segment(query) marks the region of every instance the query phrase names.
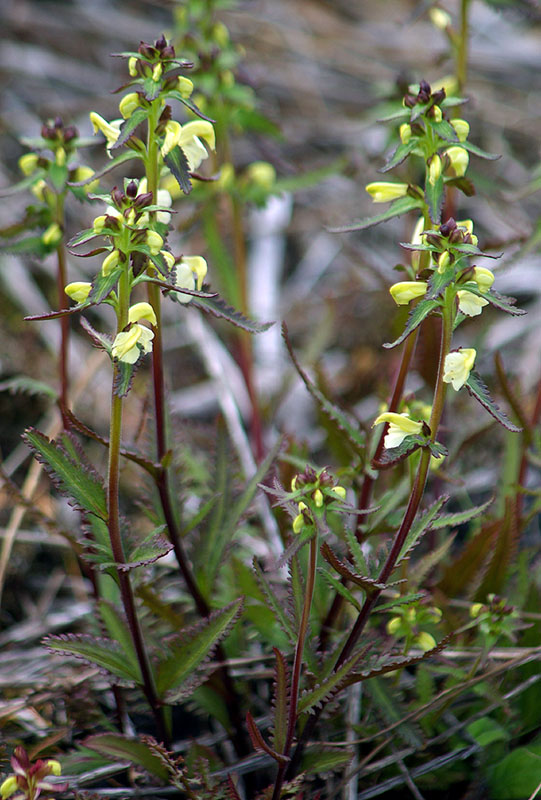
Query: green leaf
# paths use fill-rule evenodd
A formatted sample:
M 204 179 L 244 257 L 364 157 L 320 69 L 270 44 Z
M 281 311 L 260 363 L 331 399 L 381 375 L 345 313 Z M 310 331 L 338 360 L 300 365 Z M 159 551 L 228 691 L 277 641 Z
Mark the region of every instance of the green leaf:
M 23 393 L 31 396 L 44 395 L 54 400 L 58 399 L 58 394 L 54 389 L 44 382 L 25 376 L 15 376 L 4 381 L 0 382 L 0 391 L 8 391 L 12 394 Z
M 403 162 L 408 156 L 418 145 L 418 139 L 415 137 L 406 142 L 399 145 L 385 164 L 385 166 L 377 171 L 384 173 L 389 171 Z
M 312 688 L 302 693 L 298 703 L 298 713 L 311 712 L 318 706 L 335 696 L 342 687 L 344 681 L 354 669 L 362 655 L 357 654 L 344 662 L 338 670 L 334 671 L 324 680 L 317 684 Z
M 416 208 L 420 208 L 423 204 L 423 200 L 406 196 L 395 200 L 388 210 L 376 216 L 370 217 L 342 226 L 330 228 L 330 232 L 337 233 L 368 229 L 369 228 L 394 217 L 400 216 Z
M 133 365 L 123 361 L 117 361 L 114 383 L 113 387 L 115 395 L 119 397 L 125 397 L 129 392 L 132 386 L 134 376 L 142 360 L 141 354 L 138 359 Z
M 430 217 L 433 223 L 437 225 L 441 222 L 441 214 L 444 197 L 444 180 L 441 174 L 438 179 L 432 184 L 428 179 L 425 188 L 425 196 L 429 209 Z
M 466 141 L 460 143 L 460 147 L 464 148 L 473 154 L 481 158 L 488 160 L 497 160 L 501 158 L 501 154 L 496 154 L 485 151 L 470 142 L 466 140 Z
M 92 281 L 92 287 L 87 299 L 92 303 L 98 304 L 104 301 L 109 295 L 115 287 L 121 274 L 123 273 L 124 269 L 123 265 L 119 265 L 111 270 L 107 276 L 103 275 L 101 269 Z
M 267 602 L 267 610 L 271 610 L 280 628 L 286 635 L 291 645 L 295 646 L 297 639 L 296 633 L 291 623 L 284 610 L 284 606 L 280 601 L 276 593 L 269 584 L 261 568 L 254 556 L 253 563 L 253 568 L 258 585 L 265 597 Z
M 61 166 L 55 163 L 52 163 L 48 170 L 48 175 L 55 190 L 59 193 L 65 189 L 68 176 L 68 170 L 66 166 Z
M 100 600 L 98 606 L 101 617 L 109 635 L 114 642 L 118 643 L 128 663 L 130 671 L 135 675 L 140 675 L 140 671 L 136 653 L 133 642 L 126 619 L 122 617 L 116 608 L 111 604 L 104 600 Z
M 190 172 L 188 162 L 184 153 L 180 147 L 176 146 L 164 158 L 165 163 L 175 178 L 182 192 L 187 195 L 191 192 L 192 186 L 190 179 Z
M 199 117 L 214 124 L 215 120 L 211 118 L 203 113 L 192 100 L 184 97 L 182 95 L 178 90 L 173 89 L 163 94 L 162 97 L 167 98 L 175 99 L 181 103 L 188 108 Z
M 43 243 L 41 236 L 30 236 L 14 242 L 9 242 L 0 246 L 0 251 L 15 254 L 33 254 L 40 258 L 46 256 L 51 250 L 51 248 Z
M 467 509 L 463 511 L 440 515 L 431 525 L 432 530 L 436 530 L 448 527 L 454 527 L 465 523 L 474 518 L 483 514 L 493 502 L 492 498 L 481 505 Z
M 347 564 L 339 559 L 326 541 L 321 545 L 321 553 L 324 559 L 345 579 L 353 583 L 361 588 L 368 594 L 376 591 L 385 589 L 386 585 L 371 578 L 354 573 Z
M 468 733 L 480 746 L 484 748 L 497 741 L 506 741 L 511 738 L 511 734 L 491 717 L 482 717 L 476 720 L 465 728 Z
M 491 289 L 482 293 L 476 284 L 469 282 L 463 285 L 464 289 L 476 295 L 485 299 L 491 304 L 498 309 L 515 316 L 520 316 L 526 314 L 526 311 L 515 306 L 516 300 L 515 298 L 503 295 Z
M 215 317 L 224 319 L 237 327 L 254 334 L 260 333 L 269 329 L 275 323 L 271 322 L 260 323 L 252 320 L 246 317 L 240 312 L 228 305 L 225 300 L 218 295 L 213 296 L 215 297 L 207 298 L 194 296 L 189 306 L 199 308 L 203 311 L 210 314 Z
M 161 698 L 174 691 L 174 698 L 177 699 L 194 688 L 194 673 L 203 663 L 222 639 L 226 636 L 242 612 L 243 599 L 239 598 L 218 611 L 213 612 L 208 619 L 190 631 L 184 633 L 167 643 L 167 652 L 166 656 L 159 665 L 156 678 L 156 684 L 158 693 Z M 179 692 L 182 683 L 186 683 L 185 687 Z
M 513 750 L 500 761 L 496 765 L 490 772 L 489 776 L 490 796 L 491 800 L 526 800 L 534 795 L 541 781 L 541 744 L 532 744 L 527 747 L 519 747 Z
M 403 333 L 392 343 L 384 343 L 383 348 L 390 349 L 402 343 L 423 321 L 429 314 L 439 307 L 439 302 L 436 300 L 430 300 L 422 298 L 411 310 Z
M 149 109 L 142 108 L 138 108 L 121 125 L 118 139 L 110 149 L 114 150 L 124 144 L 134 132 L 139 125 L 148 118 L 149 113 Z
M 84 746 L 114 760 L 128 761 L 138 765 L 165 782 L 169 782 L 170 776 L 169 771 L 160 758 L 153 754 L 144 742 L 116 734 L 105 733 L 92 736 L 85 740 Z
M 483 407 L 502 425 L 509 431 L 517 433 L 522 431 L 522 428 L 518 427 L 512 423 L 506 415 L 499 407 L 492 398 L 487 387 L 478 373 L 472 370 L 465 385 L 469 393 L 478 400 Z
M 342 581 L 339 580 L 327 570 L 323 568 L 318 568 L 318 572 L 327 583 L 359 612 L 361 611 L 361 606 L 357 599 L 352 594 Z
M 80 634 L 68 634 L 66 635 L 48 636 L 42 642 L 50 651 L 71 655 L 104 669 L 111 674 L 121 679 L 140 684 L 141 680 L 139 669 L 134 669 L 126 658 L 126 655 L 118 643 L 113 640 Z
M 85 180 L 76 182 L 71 182 L 67 185 L 77 187 L 86 185 L 102 177 L 107 174 L 118 166 L 130 160 L 138 158 L 142 158 L 142 156 L 132 150 L 127 150 L 127 151 L 118 156 L 113 159 L 103 168 L 87 178 Z
M 432 274 L 428 282 L 428 288 L 424 298 L 430 300 L 436 299 L 442 295 L 445 289 L 454 279 L 455 269 L 452 267 L 445 270 L 441 273 L 436 269 Z
M 309 775 L 316 775 L 319 777 L 328 772 L 339 769 L 351 763 L 351 754 L 348 750 L 326 749 L 320 745 L 316 746 L 308 747 L 302 758 L 300 769 Z
M 442 119 L 441 121 L 437 122 L 429 118 L 428 117 L 428 122 L 433 131 L 435 132 L 438 137 L 448 142 L 455 144 L 461 144 L 454 128 L 448 121 Z
M 354 419 L 350 417 L 347 413 L 329 401 L 324 395 L 310 380 L 299 364 L 294 351 L 289 340 L 287 326 L 283 322 L 282 329 L 282 334 L 290 356 L 297 371 L 309 392 L 316 401 L 327 418 L 337 427 L 340 434 L 345 436 L 352 447 L 359 455 L 364 456 L 365 442 L 366 438 L 364 433 Z
M 385 448 L 380 456 L 376 461 L 375 457 L 372 462 L 372 466 L 379 470 L 389 469 L 404 460 L 416 450 L 423 446 L 427 446 L 427 437 L 413 434 L 405 437 L 403 441 L 396 447 L 389 448 Z
M 34 172 L 33 174 L 24 178 L 20 181 L 13 185 L 2 189 L 0 189 L 0 198 L 10 196 L 26 190 L 35 183 L 39 176 L 39 172 Z M 41 170 L 41 175 L 45 174 L 45 172 Z
M 286 661 L 282 653 L 276 647 L 273 648 L 275 656 L 274 685 L 274 707 L 273 730 L 273 737 L 272 741 L 274 750 L 279 753 L 283 753 L 285 749 L 288 723 L 288 673 Z
M 396 563 L 397 566 L 413 549 L 425 533 L 432 528 L 432 523 L 439 515 L 439 511 L 448 500 L 448 496 L 444 495 L 436 500 L 425 512 L 416 519 L 407 535 L 402 547 Z
M 67 242 L 67 246 L 70 248 L 76 247 L 102 235 L 102 232 L 96 233 L 93 228 L 89 228 L 81 231 Z M 114 233 L 109 229 L 104 228 L 105 233 Z
M 80 458 L 70 458 L 66 452 L 66 448 L 48 439 L 43 433 L 31 428 L 26 430 L 24 438 L 33 451 L 36 457 L 45 467 L 58 489 L 72 498 L 74 507 L 84 512 L 93 514 L 104 520 L 108 519 L 105 492 L 101 481 L 97 474 L 91 471 L 82 463 Z M 63 439 L 65 446 L 69 440 L 66 434 Z

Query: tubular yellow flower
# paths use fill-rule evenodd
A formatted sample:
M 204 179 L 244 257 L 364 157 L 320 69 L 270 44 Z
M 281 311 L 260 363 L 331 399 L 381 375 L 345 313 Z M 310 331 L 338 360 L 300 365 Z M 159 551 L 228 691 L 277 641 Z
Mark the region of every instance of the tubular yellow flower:
M 180 288 L 184 288 L 192 290 L 201 290 L 202 285 L 207 272 L 207 262 L 202 256 L 182 256 L 181 261 L 176 266 L 176 285 Z M 176 299 L 182 303 L 188 303 L 191 299 L 191 295 L 184 295 L 180 293 L 176 293 Z
M 463 147 L 455 146 L 447 149 L 445 153 L 450 160 L 450 168 L 456 177 L 461 177 L 465 175 L 469 162 L 469 156 L 467 151 Z
M 152 330 L 140 324 L 135 324 L 127 331 L 119 332 L 115 338 L 112 348 L 112 354 L 113 358 L 133 365 L 138 359 L 142 353 L 145 354 L 151 352 L 152 348 L 152 341 L 154 334 Z
M 403 144 L 407 144 L 411 138 L 412 134 L 412 130 L 410 124 L 405 123 L 400 126 L 399 131 L 400 138 Z
M 423 281 L 405 281 L 403 282 L 399 282 L 391 286 L 389 290 L 392 297 L 397 305 L 406 305 L 412 300 L 424 295 L 426 293 L 428 286 L 427 282 Z
M 441 175 L 442 168 L 442 164 L 440 156 L 436 153 L 432 158 L 430 162 L 429 169 L 429 173 L 428 180 L 431 185 L 435 185 Z
M 95 135 L 99 130 L 103 133 L 107 141 L 107 149 L 110 149 L 116 142 L 119 136 L 119 130 L 123 120 L 115 120 L 110 123 L 105 120 L 105 119 L 95 112 L 91 112 L 89 116 Z
M 0 787 L 0 793 L 2 800 L 5 800 L 11 796 L 18 789 L 17 779 L 15 775 L 11 775 L 3 781 Z
M 465 228 L 470 235 L 473 234 L 473 221 L 470 219 L 464 219 L 466 220 L 457 221 L 457 227 L 464 228 Z
M 62 774 L 61 764 L 56 760 L 50 759 L 46 762 L 52 774 L 58 777 Z
M 45 180 L 41 179 L 32 185 L 31 189 L 30 189 L 32 193 L 38 200 L 42 202 L 45 200 L 45 196 L 48 191 L 48 188 Z
M 476 350 L 472 348 L 461 348 L 457 351 L 453 351 L 445 357 L 443 381 L 447 383 L 451 383 L 454 390 L 457 391 L 465 384 L 474 365 L 476 356 Z
M 162 156 L 164 157 L 179 144 L 182 128 L 181 124 L 173 120 L 171 120 L 166 123 L 165 130 L 165 137 L 161 149 Z
M 21 171 L 25 176 L 29 176 L 36 170 L 38 163 L 38 155 L 34 153 L 27 153 L 19 158 L 18 165 Z
M 62 231 L 59 225 L 55 222 L 50 225 L 41 236 L 42 242 L 46 245 L 51 246 L 55 246 L 59 244 L 62 239 Z
M 332 491 L 342 500 L 346 499 L 347 492 L 345 488 L 345 487 L 338 485 L 334 487 L 333 487 Z
M 451 259 L 450 252 L 446 250 L 441 253 L 438 258 L 438 266 L 437 270 L 439 273 L 443 273 L 450 263 Z
M 163 238 L 156 232 L 148 229 L 146 236 L 146 241 L 149 247 L 151 255 L 157 255 L 161 250 L 163 246 L 164 242 Z
M 76 168 L 73 174 L 73 182 L 81 182 L 86 180 L 94 175 L 94 170 L 87 166 L 81 166 Z M 87 192 L 92 192 L 98 187 L 99 183 L 99 178 L 84 185 L 83 189 Z
M 215 134 L 214 129 L 211 123 L 207 121 L 199 119 L 188 123 L 182 126 L 181 131 L 180 138 L 178 142 L 184 153 L 188 162 L 189 169 L 192 171 L 198 168 L 202 161 L 208 157 L 208 153 L 203 143 L 205 141 L 211 150 L 215 150 Z
M 153 81 L 158 82 L 162 76 L 163 68 L 161 63 L 158 63 L 154 66 L 152 76 Z
M 173 254 L 168 251 L 164 250 L 161 250 L 160 253 L 163 257 L 166 263 L 169 270 L 171 270 L 173 267 L 175 263 L 175 258 Z
M 139 322 L 141 320 L 145 320 L 156 326 L 157 322 L 154 310 L 148 302 L 139 302 L 129 308 L 128 319 L 129 323 Z
M 323 505 L 324 500 L 323 495 L 320 489 L 319 488 L 314 491 L 313 495 L 313 499 L 316 506 L 316 507 L 321 508 Z
M 466 120 L 458 118 L 450 119 L 450 123 L 454 129 L 457 135 L 458 139 L 462 142 L 466 141 L 469 134 L 470 128 L 469 124 Z
M 138 73 L 137 72 L 137 65 L 138 61 L 137 57 L 133 56 L 129 58 L 128 65 L 128 70 L 131 77 L 136 77 Z
M 78 303 L 86 301 L 93 285 L 88 282 L 73 282 L 66 285 L 64 290 L 66 295 Z
M 268 190 L 271 189 L 276 179 L 276 172 L 274 167 L 270 163 L 262 161 L 256 161 L 249 165 L 246 171 L 247 178 L 256 185 Z
M 177 80 L 177 89 L 184 99 L 186 99 L 190 97 L 193 91 L 194 86 L 191 80 L 183 76 L 179 76 Z
M 109 275 L 112 270 L 117 266 L 119 262 L 119 258 L 120 254 L 118 250 L 115 249 L 109 253 L 102 263 L 101 273 L 105 276 Z
M 123 97 L 119 104 L 119 110 L 123 118 L 125 119 L 129 118 L 140 104 L 139 101 L 139 95 L 135 92 L 133 92 L 128 94 Z
M 372 426 L 385 422 L 389 423 L 389 428 L 384 440 L 384 444 L 387 449 L 398 447 L 407 436 L 421 434 L 423 423 L 410 419 L 408 414 L 401 414 L 393 412 L 384 412 L 377 417 Z
M 494 274 L 488 269 L 481 267 L 475 266 L 473 272 L 473 279 L 477 284 L 478 287 L 481 292 L 485 292 L 489 290 L 492 286 L 494 282 L 495 278 Z
M 488 305 L 488 301 L 485 299 L 473 293 L 466 290 L 459 290 L 457 294 L 459 302 L 459 311 L 465 315 L 472 317 L 480 315 L 484 306 Z
M 387 632 L 391 635 L 395 635 L 401 631 L 402 627 L 402 618 L 397 616 L 388 621 L 386 628 Z
M 365 186 L 365 190 L 370 194 L 374 203 L 389 202 L 404 196 L 407 194 L 408 184 L 404 183 L 378 182 L 373 182 Z

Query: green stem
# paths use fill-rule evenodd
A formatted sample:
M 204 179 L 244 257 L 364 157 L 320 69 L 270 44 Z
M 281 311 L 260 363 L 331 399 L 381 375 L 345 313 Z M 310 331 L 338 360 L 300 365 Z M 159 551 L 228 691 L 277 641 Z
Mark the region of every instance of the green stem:
M 59 364 L 60 396 L 59 401 L 64 429 L 68 427 L 66 411 L 68 407 L 69 374 L 68 365 L 69 329 L 69 317 L 65 315 L 60 318 L 61 339 L 60 341 Z M 66 309 L 69 304 L 64 290 L 67 282 L 66 253 L 63 241 L 61 241 L 56 249 L 57 259 L 57 282 L 58 304 L 59 309 Z M 60 228 L 64 231 L 65 216 L 64 211 L 65 193 L 56 195 L 55 220 Z
M 303 610 L 296 647 L 292 677 L 286 741 L 284 749 L 284 755 L 288 756 L 292 746 L 297 720 L 297 711 L 303 653 L 307 634 L 315 582 L 317 558 L 317 546 L 318 538 L 316 533 L 310 542 L 309 560 Z M 272 800 L 279 800 L 286 771 L 286 765 L 279 768 L 275 784 Z
M 456 74 L 459 92 L 463 93 L 467 80 L 468 58 L 469 23 L 468 16 L 470 0 L 461 0 L 460 15 L 460 25 L 459 38 L 456 56 Z

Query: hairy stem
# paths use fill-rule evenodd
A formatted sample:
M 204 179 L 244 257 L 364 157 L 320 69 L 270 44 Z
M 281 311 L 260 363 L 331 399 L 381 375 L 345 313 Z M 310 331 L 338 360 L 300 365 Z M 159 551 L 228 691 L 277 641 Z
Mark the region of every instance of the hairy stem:
M 66 411 L 68 404 L 69 377 L 68 362 L 69 328 L 69 316 L 65 315 L 60 318 L 61 335 L 59 357 L 59 373 L 60 391 L 59 402 L 63 425 L 66 430 L 68 426 Z M 56 249 L 57 261 L 57 282 L 58 304 L 59 309 L 66 309 L 69 304 L 64 290 L 67 282 L 66 255 L 64 243 L 62 240 Z M 64 208 L 65 194 L 58 194 L 56 198 L 55 219 L 60 228 L 64 230 Z

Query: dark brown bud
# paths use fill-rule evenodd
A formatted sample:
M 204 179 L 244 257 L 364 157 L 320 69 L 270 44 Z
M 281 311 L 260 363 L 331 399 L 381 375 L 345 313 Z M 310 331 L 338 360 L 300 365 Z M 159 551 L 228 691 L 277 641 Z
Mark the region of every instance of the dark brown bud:
M 54 128 L 47 124 L 43 124 L 41 128 L 41 136 L 45 139 L 52 139 L 56 138 L 56 132 Z
M 151 204 L 153 199 L 153 192 L 146 192 L 148 193 L 141 194 L 136 197 L 133 203 L 133 206 L 138 209 L 143 208 L 146 206 Z
M 132 233 L 131 238 L 131 242 L 134 244 L 142 244 L 146 242 L 147 230 L 139 230 Z
M 120 208 L 124 204 L 125 196 L 121 189 L 114 187 L 111 193 L 112 200 L 116 206 Z
M 158 53 L 155 47 L 146 43 L 141 41 L 139 46 L 138 51 L 144 58 L 153 59 L 157 56 Z
M 71 141 L 75 138 L 78 138 L 78 131 L 76 127 L 72 125 L 65 127 L 64 134 L 64 142 L 67 143 Z
M 163 52 L 164 48 L 167 47 L 167 42 L 164 35 L 162 34 L 155 42 L 155 46 L 159 51 Z
M 175 58 L 175 50 L 173 46 L 172 45 L 168 45 L 162 49 L 161 56 L 162 60 L 170 60 Z
M 131 253 L 130 258 L 131 263 L 134 277 L 136 277 L 143 272 L 147 264 L 148 259 L 144 254 L 136 251 Z
M 403 101 L 405 106 L 409 108 L 411 108 L 416 105 L 417 101 L 416 97 L 408 93 L 404 96 L 404 100 Z
M 133 199 L 137 197 L 138 184 L 133 180 L 132 180 L 127 184 L 126 189 L 126 193 L 127 197 Z
M 449 235 L 449 242 L 455 244 L 459 244 L 465 241 L 464 231 L 457 227 L 455 227 Z
M 63 128 L 63 122 L 61 117 L 57 116 L 54 121 L 54 129 L 59 130 Z
M 422 80 L 420 83 L 420 88 L 417 96 L 418 102 L 425 103 L 429 101 L 431 94 L 431 88 L 427 81 Z
M 448 237 L 453 230 L 457 227 L 455 220 L 451 217 L 444 223 L 440 227 L 440 232 L 443 237 Z
M 104 223 L 104 227 L 116 231 L 120 230 L 121 225 L 120 224 L 119 219 L 113 216 L 107 215 L 106 214 Z
M 445 99 L 446 95 L 445 89 L 441 87 L 441 89 L 433 93 L 432 96 L 433 104 L 438 105 Z
M 442 238 L 435 234 L 428 234 L 424 237 L 426 244 L 427 244 L 438 248 L 442 246 Z

